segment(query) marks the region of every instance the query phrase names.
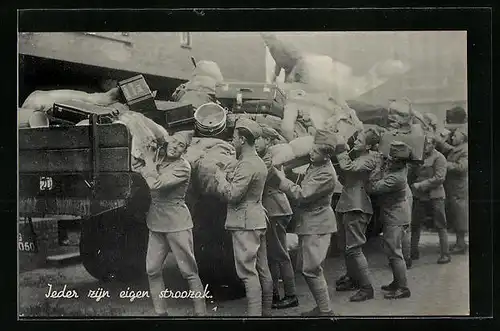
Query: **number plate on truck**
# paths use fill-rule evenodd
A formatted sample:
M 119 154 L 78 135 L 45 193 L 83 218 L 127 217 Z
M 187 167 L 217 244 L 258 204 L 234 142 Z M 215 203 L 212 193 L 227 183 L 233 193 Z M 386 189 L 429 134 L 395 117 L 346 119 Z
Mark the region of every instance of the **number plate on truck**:
M 53 186 L 53 182 L 52 177 L 40 177 L 40 191 L 45 191 L 52 190 Z

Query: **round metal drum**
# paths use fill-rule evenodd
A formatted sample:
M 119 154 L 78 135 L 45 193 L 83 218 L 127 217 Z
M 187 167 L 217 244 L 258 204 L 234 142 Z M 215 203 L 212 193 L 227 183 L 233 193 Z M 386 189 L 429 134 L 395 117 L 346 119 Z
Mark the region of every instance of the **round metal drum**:
M 214 103 L 207 103 L 197 108 L 194 114 L 196 128 L 199 133 L 204 136 L 211 136 L 216 135 L 220 133 L 225 129 L 226 125 L 226 110 L 220 106 Z

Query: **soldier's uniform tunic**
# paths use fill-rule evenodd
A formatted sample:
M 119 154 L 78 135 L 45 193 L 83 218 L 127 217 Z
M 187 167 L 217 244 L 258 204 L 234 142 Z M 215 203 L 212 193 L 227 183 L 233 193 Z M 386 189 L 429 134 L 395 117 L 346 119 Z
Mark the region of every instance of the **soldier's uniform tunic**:
M 366 238 L 365 233 L 373 212 L 371 200 L 366 190 L 369 184 L 370 174 L 380 165 L 381 159 L 380 153 L 370 151 L 352 160 L 346 151 L 336 156 L 344 177 L 344 184 L 342 193 L 336 207 L 337 216 L 342 219 L 338 222 L 343 226 L 339 230 L 344 232 L 345 249 L 348 274 L 356 280 L 362 288 L 371 288 L 371 282 L 369 278 L 368 264 L 362 250 L 362 245 L 366 243 Z
M 285 292 L 285 297 L 292 297 L 296 295 L 296 289 L 293 269 L 286 242 L 286 230 L 293 213 L 290 203 L 285 193 L 279 190 L 279 180 L 273 172 L 272 156 L 269 149 L 262 158 L 268 170 L 268 174 L 265 188 L 262 197 L 263 204 L 269 218 L 269 226 L 267 230 L 267 234 L 268 256 L 270 269 L 273 280 L 273 293 L 279 294 L 279 279 L 280 273 L 283 280 Z
M 446 196 L 446 211 L 447 219 L 451 220 L 453 226 L 456 231 L 460 231 L 467 232 L 469 220 L 468 215 L 468 149 L 467 142 L 455 147 L 444 143 L 440 151 L 447 156 L 447 171 L 444 185 Z
M 394 282 L 398 287 L 407 288 L 406 266 L 402 247 L 404 239 L 408 235 L 411 218 L 412 194 L 407 181 L 408 173 L 408 168 L 406 164 L 401 164 L 396 168 L 389 166 L 385 167 L 383 171 L 382 179 L 375 181 L 371 186 L 371 193 L 379 196 L 378 200 L 380 204 L 383 229 L 384 246 L 393 272 Z
M 422 165 L 410 167 L 410 183 L 419 183 L 422 188 L 413 190 L 413 201 L 411 231 L 411 248 L 413 257 L 418 256 L 418 250 L 420 235 L 421 225 L 427 212 L 430 212 L 435 226 L 440 232 L 440 239 L 441 255 L 444 256 L 448 255 L 448 244 L 446 234 L 446 229 L 447 223 L 445 211 L 445 191 L 443 185 L 446 177 L 447 169 L 447 165 L 446 158 L 439 152 L 435 148 L 431 153 L 425 157 Z
M 232 180 L 228 181 L 223 174 L 219 173 L 218 178 L 219 184 L 217 190 L 223 199 L 228 202 L 225 228 L 231 232 L 236 270 L 239 277 L 245 285 L 248 307 L 248 316 L 266 316 L 270 315 L 272 303 L 272 279 L 269 269 L 267 256 L 266 233 L 266 215 L 262 202 L 262 198 L 267 176 L 267 167 L 254 149 L 242 153 L 239 158 L 234 170 Z M 253 129 L 258 124 L 252 121 L 239 120 L 236 126 L 245 127 L 256 137 L 257 135 Z
M 150 188 L 152 201 L 147 219 L 147 225 L 149 229 L 149 237 L 146 264 L 146 268 L 149 280 L 151 294 L 155 310 L 159 314 L 166 314 L 166 308 L 165 299 L 160 299 L 158 294 L 165 289 L 162 272 L 164 262 L 169 251 L 173 253 L 182 276 L 187 280 L 190 290 L 203 293 L 204 289 L 198 274 L 198 269 L 194 254 L 192 229 L 193 225 L 190 212 L 185 202 L 185 195 L 189 184 L 191 173 L 191 166 L 183 157 L 171 162 L 165 161 L 158 165 L 158 177 L 147 176 L 146 180 Z M 204 299 L 194 299 L 195 313 L 199 315 L 205 315 L 206 308 Z
M 327 284 L 323 272 L 322 264 L 326 258 L 331 239 L 331 234 L 337 231 L 335 215 L 331 203 L 333 194 L 337 181 L 337 176 L 331 160 L 327 160 L 324 164 L 316 165 L 310 164 L 300 186 L 287 179 L 281 181 L 279 188 L 293 199 L 297 200 L 298 204 L 296 211 L 297 219 L 296 232 L 299 237 L 299 246 L 302 263 L 301 270 L 321 312 L 327 312 L 331 311 Z

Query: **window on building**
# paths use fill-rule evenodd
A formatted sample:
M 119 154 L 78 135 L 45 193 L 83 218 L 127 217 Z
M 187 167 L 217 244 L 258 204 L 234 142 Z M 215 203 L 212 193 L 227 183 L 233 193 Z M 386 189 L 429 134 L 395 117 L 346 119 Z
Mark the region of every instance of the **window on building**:
M 191 33 L 189 32 L 181 32 L 180 35 L 180 43 L 182 48 L 189 48 L 189 50 L 192 46 L 192 42 Z
M 132 45 L 132 43 L 129 37 L 129 33 L 128 32 L 122 33 L 124 32 L 111 32 L 113 33 L 107 32 L 83 32 L 84 35 L 91 36 L 97 38 L 109 40 L 111 41 L 120 42 L 130 46 Z

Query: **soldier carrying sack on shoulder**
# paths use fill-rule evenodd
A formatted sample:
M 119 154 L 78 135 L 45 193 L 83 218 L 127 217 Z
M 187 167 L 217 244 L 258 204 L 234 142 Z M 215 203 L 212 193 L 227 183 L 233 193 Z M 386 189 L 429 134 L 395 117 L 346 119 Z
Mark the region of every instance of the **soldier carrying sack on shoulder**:
M 380 153 L 372 151 L 373 147 L 380 142 L 380 136 L 376 131 L 368 129 L 359 133 L 352 149 L 348 152 L 349 146 L 343 141 L 338 141 L 337 152 L 337 159 L 344 178 L 344 186 L 336 208 L 340 226 L 339 230 L 341 239 L 343 241 L 347 275 L 337 281 L 337 291 L 345 291 L 358 290 L 356 294 L 350 297 L 350 301 L 355 302 L 365 301 L 374 297 L 374 291 L 372 286 L 367 262 L 361 247 L 366 243 L 366 230 L 373 213 L 372 203 L 366 189 L 369 184 L 370 176 L 380 165 L 382 158 Z
M 388 285 L 382 286 L 382 290 L 390 292 L 384 296 L 387 299 L 393 299 L 408 298 L 411 294 L 407 283 L 407 270 L 405 260 L 403 254 L 403 243 L 408 240 L 411 217 L 412 194 L 407 181 L 408 175 L 408 170 L 407 163 L 411 158 L 411 150 L 409 146 L 403 142 L 393 141 L 390 146 L 389 155 L 382 168 L 382 177 L 370 183 L 370 193 L 380 196 L 378 200 L 380 204 L 383 229 L 384 248 L 388 258 L 393 275 L 393 281 Z
M 269 220 L 266 234 L 267 238 L 268 261 L 273 281 L 273 308 L 282 309 L 294 307 L 298 306 L 298 299 L 296 295 L 295 277 L 290 256 L 287 249 L 286 230 L 291 220 L 293 213 L 291 206 L 286 194 L 279 189 L 279 181 L 273 170 L 272 155 L 269 149 L 279 137 L 278 132 L 267 125 L 261 124 L 262 130 L 262 134 L 255 142 L 257 152 L 267 166 L 268 172 L 265 189 L 263 193 L 262 202 L 267 214 Z M 279 291 L 279 280 L 280 274 L 283 280 L 285 296 L 281 299 Z
M 262 133 L 261 127 L 254 121 L 242 118 L 236 122 L 233 138 L 233 144 L 236 150 L 237 163 L 230 179 L 226 179 L 226 174 L 221 171 L 216 172 L 218 184 L 217 191 L 222 198 L 228 202 L 225 229 L 231 232 L 236 271 L 245 286 L 248 303 L 247 312 L 249 316 L 267 316 L 271 315 L 273 283 L 268 264 L 266 238 L 266 216 L 262 201 L 262 197 L 268 172 L 265 162 L 256 154 L 255 141 Z
M 148 275 L 151 295 L 155 311 L 158 315 L 168 315 L 165 299 L 160 297 L 160 293 L 166 289 L 163 279 L 163 266 L 168 253 L 172 251 L 182 276 L 188 281 L 189 289 L 196 293 L 203 293 L 204 289 L 198 273 L 198 268 L 194 253 L 193 236 L 192 232 L 193 224 L 190 212 L 185 202 L 185 195 L 189 185 L 191 174 L 191 166 L 182 156 L 191 142 L 192 132 L 186 131 L 176 133 L 170 137 L 168 143 L 159 149 L 159 153 L 155 156 L 146 157 L 145 165 L 141 172 L 151 190 L 152 201 L 147 218 L 147 225 L 149 229 L 149 236 L 146 263 L 146 270 Z M 206 316 L 206 307 L 205 300 L 201 298 L 193 298 L 195 316 Z
M 280 181 L 279 189 L 286 193 L 288 197 L 297 201 L 298 205 L 296 210 L 297 218 L 296 232 L 299 238 L 299 253 L 302 258 L 301 271 L 318 306 L 312 310 L 301 315 L 306 316 L 329 316 L 333 315 L 329 296 L 328 287 L 323 271 L 322 265 L 327 255 L 331 240 L 331 236 L 337 229 L 335 215 L 331 203 L 335 187 L 337 183 L 337 176 L 331 160 L 334 150 L 336 138 L 332 133 L 322 130 L 317 130 L 314 140 L 314 144 L 309 156 L 311 162 L 300 185 L 298 185 L 287 179 L 284 172 L 273 168 Z
M 419 259 L 419 245 L 421 228 L 425 215 L 429 212 L 438 231 L 440 248 L 440 256 L 437 262 L 439 264 L 445 264 L 450 262 L 451 258 L 449 252 L 447 230 L 447 222 L 445 210 L 445 191 L 443 185 L 446 177 L 447 169 L 447 162 L 445 156 L 435 149 L 436 143 L 435 135 L 427 135 L 424 150 L 424 159 L 421 164 L 411 166 L 409 178 L 413 195 L 412 217 L 411 230 L 411 259 L 415 260 Z

